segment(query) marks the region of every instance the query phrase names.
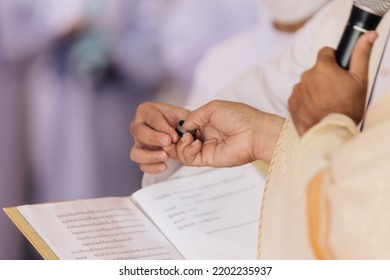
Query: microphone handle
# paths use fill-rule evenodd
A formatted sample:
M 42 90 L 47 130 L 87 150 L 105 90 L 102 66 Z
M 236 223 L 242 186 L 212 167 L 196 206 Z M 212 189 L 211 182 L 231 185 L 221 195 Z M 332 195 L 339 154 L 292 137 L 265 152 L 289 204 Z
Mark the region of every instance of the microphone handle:
M 366 32 L 370 30 L 375 30 L 382 18 L 381 16 L 368 12 L 356 6 L 353 6 L 349 20 L 338 46 L 336 50 L 336 60 L 339 65 L 344 69 L 348 70 L 353 50 L 359 37 Z

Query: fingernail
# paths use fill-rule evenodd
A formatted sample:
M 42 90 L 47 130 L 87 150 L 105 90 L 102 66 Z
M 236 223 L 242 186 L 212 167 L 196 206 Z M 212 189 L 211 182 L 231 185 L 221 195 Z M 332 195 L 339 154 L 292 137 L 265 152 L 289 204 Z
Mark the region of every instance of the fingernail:
M 371 32 L 369 37 L 368 38 L 369 42 L 373 44 L 376 40 L 378 37 L 378 33 L 376 32 Z
M 160 152 L 157 157 L 158 160 L 165 161 L 168 159 L 168 155 L 164 152 Z
M 160 138 L 160 142 L 161 146 L 166 146 L 170 144 L 170 140 L 166 137 L 162 137 L 164 138 Z
M 167 165 L 163 164 L 162 164 L 158 166 L 158 170 L 161 172 L 168 170 L 167 169 Z
M 198 140 L 193 141 L 191 144 L 192 147 L 194 147 L 198 144 L 196 143 L 200 140 L 196 139 Z
M 186 133 L 181 137 L 180 141 L 184 143 L 189 143 L 190 141 L 190 135 L 187 133 Z

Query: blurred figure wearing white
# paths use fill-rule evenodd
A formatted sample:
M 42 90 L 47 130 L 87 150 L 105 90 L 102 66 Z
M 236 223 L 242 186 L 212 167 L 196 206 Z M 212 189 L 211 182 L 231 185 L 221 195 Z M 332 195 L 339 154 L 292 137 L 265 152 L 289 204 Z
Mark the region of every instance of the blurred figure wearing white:
M 195 41 L 167 40 L 162 38 L 176 33 L 177 24 L 184 30 L 199 20 L 196 16 L 190 20 L 186 17 L 172 25 L 163 23 L 171 20 L 169 10 L 188 1 L 94 0 L 73 0 L 60 3 L 48 0 L 0 0 L 0 99 L 1 105 L 0 168 L 1 207 L 23 204 L 106 196 L 127 195 L 140 188 L 142 174 L 137 165 L 128 159 L 128 152 L 132 144 L 132 138 L 127 134 L 129 120 L 133 117 L 137 104 L 153 99 L 167 78 L 167 69 L 174 70 L 179 64 L 166 65 L 171 60 L 163 49 L 185 47 L 187 59 L 193 64 L 209 43 L 233 32 L 235 26 L 240 26 L 238 19 L 227 24 L 230 17 L 226 15 L 234 15 L 236 11 L 223 6 L 239 6 L 240 0 L 231 1 L 231 5 L 219 0 L 212 1 L 213 12 L 209 10 L 210 1 L 191 0 L 191 5 L 198 6 L 195 14 L 200 15 L 206 10 L 210 12 L 202 18 L 204 24 L 209 23 L 210 30 L 204 29 L 197 34 Z M 24 240 L 4 215 L 0 214 L 0 259 L 17 259 L 25 257 L 23 250 Z M 250 19 L 242 18 L 241 28 L 247 27 Z M 225 14 L 223 24 L 216 26 L 218 17 Z M 177 75 L 176 82 L 183 77 Z M 196 41 L 203 38 L 202 44 Z M 246 0 L 247 4 L 255 0 Z M 174 16 L 180 18 L 180 12 Z
M 68 0 L 69 4 L 62 8 L 61 15 L 57 13 L 52 13 L 55 2 L 42 0 L 0 0 L 0 137 L 0 204 L 1 208 L 8 206 L 17 205 L 26 202 L 28 195 L 27 182 L 29 171 L 26 144 L 26 95 L 28 91 L 25 85 L 27 70 L 34 57 L 45 49 L 55 36 L 59 36 L 67 30 L 72 28 L 73 20 L 78 17 L 74 9 L 73 1 Z M 0 259 L 21 259 L 25 257 L 24 247 L 25 241 L 3 212 L 0 211 Z
M 25 192 L 25 177 L 26 173 L 25 166 L 25 149 L 24 145 L 25 133 L 23 88 L 21 87 L 21 83 L 12 77 L 21 75 L 24 64 L 20 63 L 5 61 L 0 50 L 0 194 L 0 205 L 4 207 L 8 205 L 17 205 L 24 202 Z M 16 228 L 1 210 L 0 217 L 0 259 L 18 259 L 22 257 L 22 239 Z
M 158 38 L 156 32 L 160 18 L 158 6 L 163 7 L 162 1 L 157 1 L 145 9 L 141 1 L 105 1 L 73 0 L 61 5 L 54 1 L 42 0 L 0 0 L 0 85 L 1 105 L 0 168 L 1 207 L 29 203 L 64 200 L 111 195 L 126 195 L 138 188 L 142 174 L 134 163 L 129 162 L 127 154 L 132 141 L 127 132 L 128 122 L 137 104 L 149 97 L 148 93 L 157 91 L 161 80 L 157 76 L 147 77 L 147 82 L 137 80 L 133 73 L 128 73 L 129 83 L 125 82 L 127 72 L 119 68 L 113 53 L 120 52 L 112 46 L 120 46 L 119 41 L 130 36 L 140 44 L 138 51 L 142 48 L 146 57 L 154 54 Z M 25 259 L 24 240 L 3 213 L 0 217 L 0 259 Z M 140 72 L 142 67 L 157 68 L 159 61 L 151 57 L 138 66 Z M 120 56 L 117 60 L 124 65 L 131 62 Z M 137 37 L 133 34 L 143 34 L 143 45 Z M 119 9 L 126 4 L 127 12 Z
M 129 120 L 133 117 L 137 105 L 148 100 L 154 100 L 157 93 L 171 71 L 178 73 L 191 73 L 191 67 L 210 42 L 248 26 L 254 22 L 243 16 L 252 9 L 248 8 L 253 1 L 222 0 L 204 1 L 195 0 L 161 1 L 119 0 L 114 1 L 102 0 L 81 0 L 81 30 L 61 41 L 48 52 L 39 57 L 30 72 L 30 84 L 31 94 L 29 100 L 30 107 L 33 171 L 36 180 L 33 194 L 34 202 L 114 195 L 126 195 L 138 189 L 141 185 L 142 173 L 136 164 L 130 161 L 127 156 L 132 144 L 132 139 L 127 132 Z M 179 62 L 174 57 L 178 53 L 171 53 L 172 49 L 180 49 L 180 54 L 184 55 Z M 173 78 L 178 84 L 185 84 L 185 76 Z M 211 30 L 197 28 L 206 24 Z M 183 33 L 191 40 L 184 40 Z M 191 30 L 185 29 L 196 26 Z
M 183 105 L 186 101 L 193 79 L 195 68 L 201 58 L 210 46 L 227 38 L 251 28 L 256 25 L 257 17 L 257 0 L 169 0 L 167 9 L 165 19 L 162 23 L 161 34 L 161 53 L 166 69 L 166 73 L 167 77 L 171 82 L 163 94 L 168 94 L 173 91 L 170 101 L 173 103 Z
M 187 104 L 201 105 L 214 98 L 215 95 L 232 81 L 247 70 L 256 65 L 264 63 L 272 59 L 280 54 L 287 47 L 295 32 L 300 28 L 320 9 L 331 0 L 302 0 L 298 1 L 286 0 L 258 0 L 258 21 L 256 26 L 247 31 L 223 41 L 215 45 L 209 49 L 197 67 L 195 72 L 194 81 L 187 100 Z
M 131 139 L 125 132 L 133 112 L 138 103 L 153 98 L 153 93 L 157 91 L 162 81 L 162 69 L 157 50 L 157 40 L 158 24 L 164 3 L 160 0 L 154 4 L 138 0 L 128 1 L 87 1 L 82 1 L 81 10 L 82 17 L 79 23 L 80 29 L 52 45 L 49 51 L 37 58 L 30 72 L 29 81 L 30 94 L 29 98 L 31 127 L 31 150 L 35 181 L 32 196 L 33 202 L 53 201 L 113 195 L 127 195 L 137 189 L 140 183 L 141 173 L 128 159 L 127 152 L 131 144 Z

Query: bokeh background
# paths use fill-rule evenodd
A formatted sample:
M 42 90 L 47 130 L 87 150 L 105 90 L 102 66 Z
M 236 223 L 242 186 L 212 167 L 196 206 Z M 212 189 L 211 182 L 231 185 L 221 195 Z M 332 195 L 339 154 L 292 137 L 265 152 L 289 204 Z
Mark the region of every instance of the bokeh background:
M 129 160 L 129 156 L 132 140 L 128 127 L 138 104 L 152 100 L 184 105 L 194 85 L 197 66 L 212 46 L 231 37 L 254 28 L 262 18 L 258 0 L 71 0 L 63 1 L 41 0 L 0 0 L 0 208 L 18 205 L 108 196 L 122 196 L 129 195 L 140 187 L 142 174 L 137 165 Z M 0 259 L 33 259 L 40 258 L 1 210 L 0 215 Z

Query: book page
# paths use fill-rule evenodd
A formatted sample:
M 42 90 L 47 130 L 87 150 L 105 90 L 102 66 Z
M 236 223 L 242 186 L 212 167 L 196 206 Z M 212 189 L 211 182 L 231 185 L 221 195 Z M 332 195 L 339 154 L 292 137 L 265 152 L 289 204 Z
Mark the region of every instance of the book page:
M 53 203 L 19 206 L 18 209 L 30 224 L 53 251 L 59 259 L 160 259 L 179 259 L 183 258 L 172 245 L 136 206 L 129 197 L 108 197 L 104 198 Z
M 132 197 L 139 203 L 147 214 L 182 254 L 187 259 L 256 259 L 257 255 L 258 225 L 259 227 L 260 210 L 265 179 L 253 165 L 249 164 L 244 166 L 231 168 L 217 169 L 200 174 L 194 175 L 159 183 L 136 192 Z

